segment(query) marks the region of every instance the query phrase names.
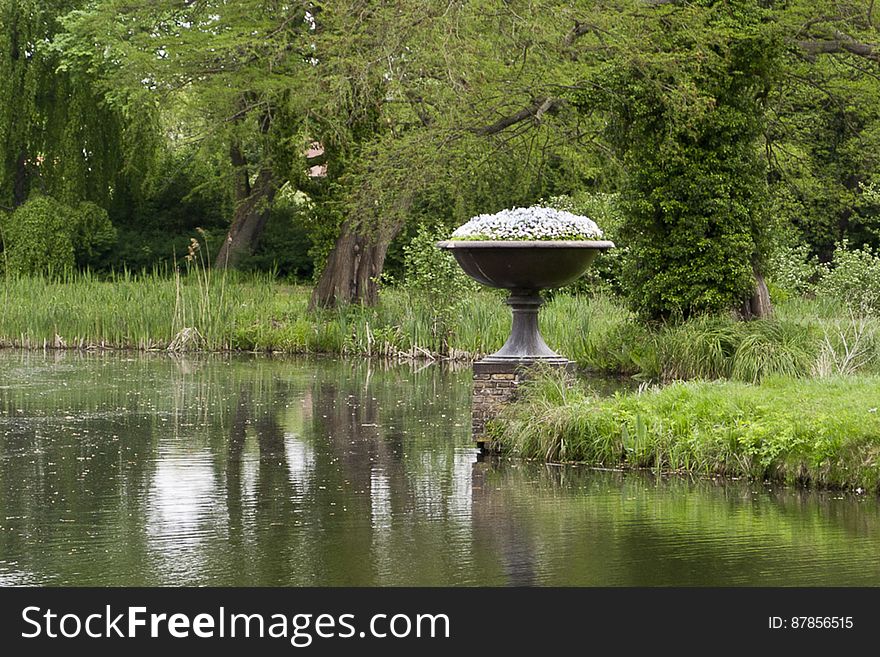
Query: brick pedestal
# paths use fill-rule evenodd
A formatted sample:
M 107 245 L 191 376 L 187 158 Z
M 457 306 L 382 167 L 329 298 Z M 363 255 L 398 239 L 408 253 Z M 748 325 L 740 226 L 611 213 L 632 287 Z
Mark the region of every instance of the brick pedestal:
M 478 447 L 484 451 L 491 451 L 490 438 L 485 434 L 487 422 L 495 418 L 503 407 L 515 399 L 519 385 L 535 370 L 529 366 L 517 363 L 506 363 L 477 361 L 473 366 L 472 421 L 472 436 Z M 553 364 L 553 366 L 570 370 L 573 363 Z

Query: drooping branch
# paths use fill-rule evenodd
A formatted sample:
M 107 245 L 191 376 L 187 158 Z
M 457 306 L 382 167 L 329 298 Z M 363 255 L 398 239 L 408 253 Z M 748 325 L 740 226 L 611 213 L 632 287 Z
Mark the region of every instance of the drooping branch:
M 531 119 L 536 122 L 540 122 L 545 113 L 553 113 L 559 109 L 563 103 L 562 99 L 548 97 L 544 97 L 536 101 L 531 105 L 503 118 L 489 125 L 472 129 L 474 133 L 483 136 L 488 136 L 497 134 L 510 127 L 523 121 Z
M 500 119 L 492 124 L 472 129 L 474 133 L 483 136 L 489 136 L 497 134 L 514 125 L 530 119 L 537 123 L 546 112 L 552 114 L 562 106 L 564 101 L 560 98 L 544 97 L 538 99 L 531 105 Z M 608 31 L 591 22 L 581 21 L 575 21 L 573 26 L 562 40 L 562 46 L 569 49 L 577 39 L 591 32 L 597 35 L 600 41 L 604 44 L 603 34 L 610 35 Z
M 847 53 L 880 63 L 880 50 L 876 45 L 860 42 L 842 32 L 835 32 L 832 38 L 826 39 L 814 39 L 797 41 L 797 44 L 808 60 L 814 61 L 818 55 L 824 54 Z

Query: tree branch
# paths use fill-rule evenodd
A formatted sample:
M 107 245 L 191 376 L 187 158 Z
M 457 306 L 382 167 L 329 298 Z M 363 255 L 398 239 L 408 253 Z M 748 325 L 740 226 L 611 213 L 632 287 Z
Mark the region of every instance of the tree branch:
M 565 47 L 571 47 L 578 38 L 592 32 L 596 33 L 600 41 L 604 42 L 602 38 L 602 34 L 610 35 L 608 31 L 601 28 L 594 23 L 575 21 L 574 25 L 564 38 L 562 44 Z
M 534 120 L 536 123 L 541 121 L 542 116 L 546 113 L 552 113 L 560 108 L 563 103 L 562 99 L 547 97 L 536 100 L 532 105 L 500 119 L 493 124 L 472 129 L 473 133 L 483 136 L 489 136 L 499 133 L 508 128 L 523 121 L 530 119 Z
M 859 42 L 847 35 L 836 31 L 833 39 L 825 39 L 803 40 L 796 42 L 800 49 L 804 51 L 806 58 L 810 61 L 814 61 L 816 57 L 821 54 L 848 53 L 876 62 L 880 63 L 880 53 L 876 45 Z

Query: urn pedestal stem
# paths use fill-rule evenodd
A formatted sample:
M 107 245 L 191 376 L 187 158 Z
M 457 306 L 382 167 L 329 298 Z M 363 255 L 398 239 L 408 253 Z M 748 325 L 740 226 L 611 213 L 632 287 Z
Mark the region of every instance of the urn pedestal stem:
M 538 290 L 512 290 L 506 302 L 512 312 L 512 326 L 510 335 L 502 348 L 496 352 L 484 358 L 482 362 L 493 363 L 528 364 L 541 362 L 553 365 L 567 365 L 570 361 L 548 347 L 540 333 L 538 319 L 539 310 L 544 302 Z

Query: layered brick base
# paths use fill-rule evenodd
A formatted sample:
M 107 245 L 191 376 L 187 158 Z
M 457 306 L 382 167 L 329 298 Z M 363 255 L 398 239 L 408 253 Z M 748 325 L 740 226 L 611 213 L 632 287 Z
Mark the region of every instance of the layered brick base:
M 533 370 L 527 365 L 512 363 L 502 363 L 477 361 L 473 366 L 472 425 L 472 436 L 478 447 L 484 451 L 491 451 L 491 440 L 486 434 L 486 423 L 497 416 L 501 409 L 515 399 L 519 385 L 528 378 Z M 570 370 L 573 363 L 556 366 Z

